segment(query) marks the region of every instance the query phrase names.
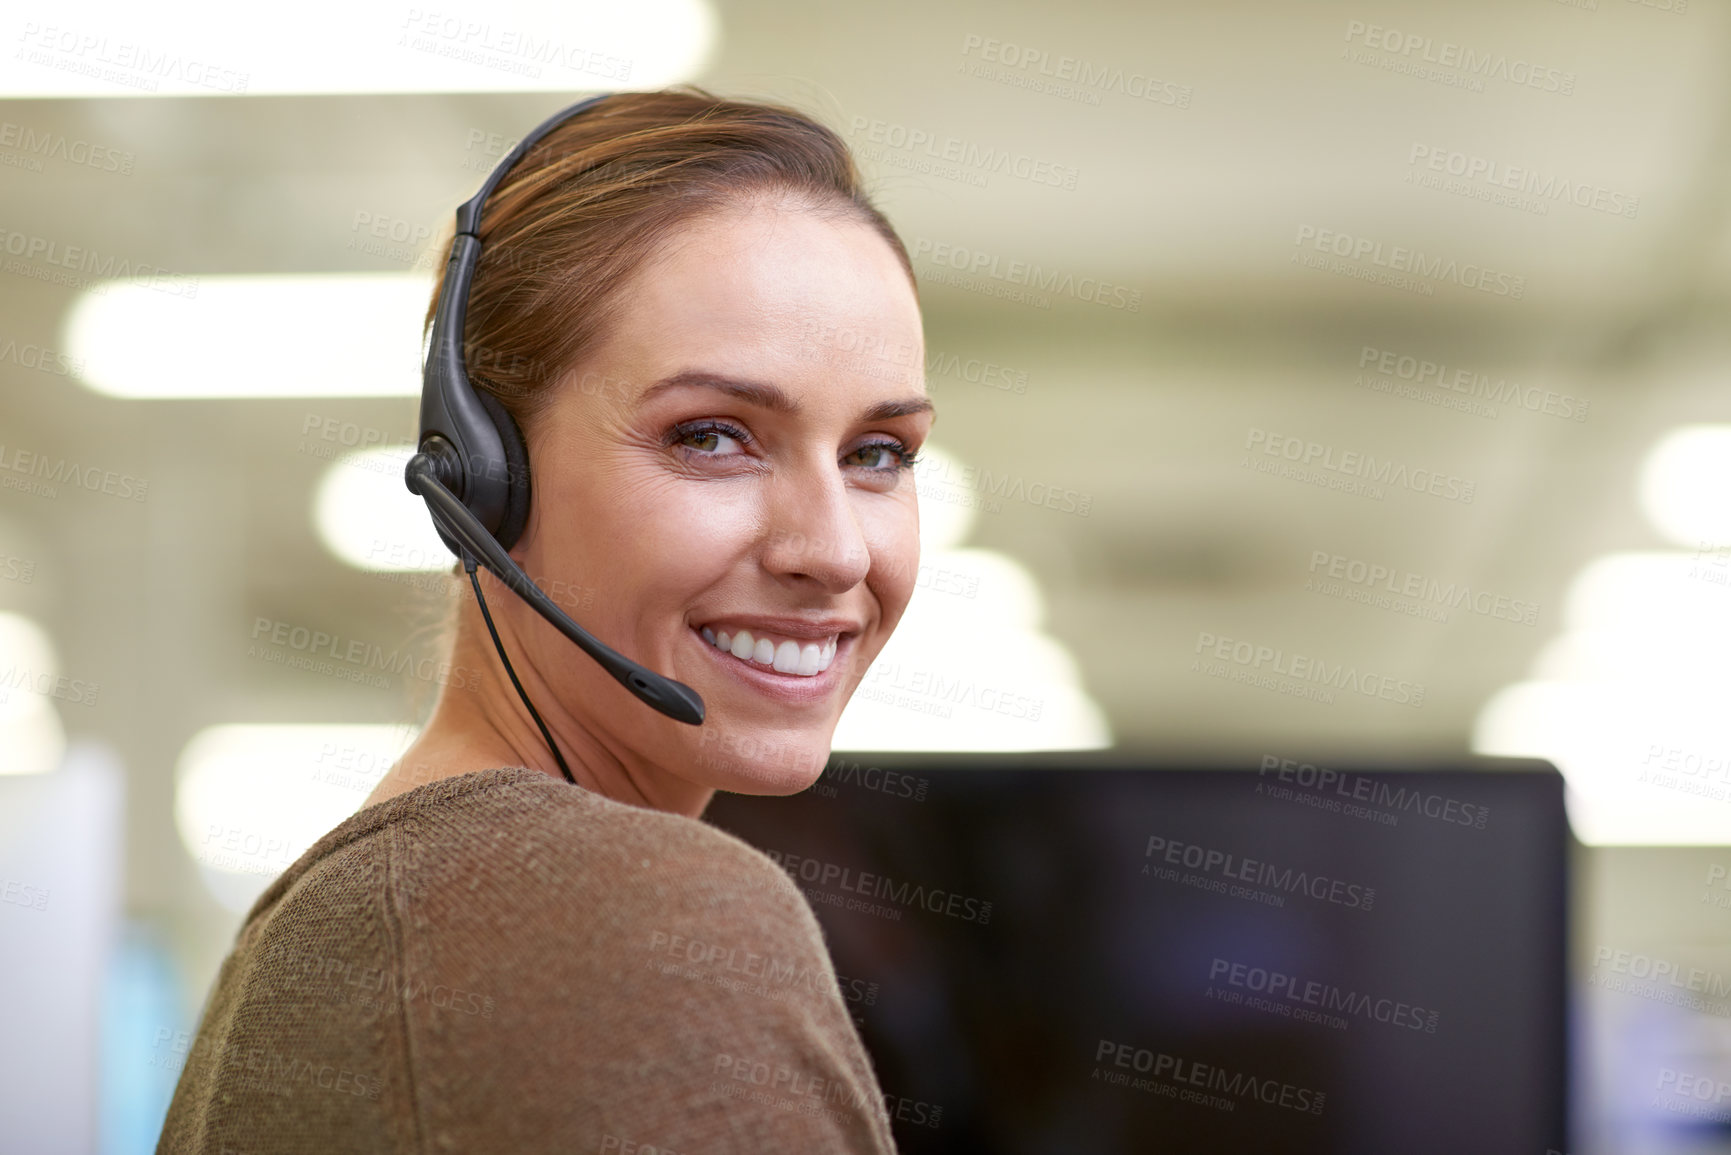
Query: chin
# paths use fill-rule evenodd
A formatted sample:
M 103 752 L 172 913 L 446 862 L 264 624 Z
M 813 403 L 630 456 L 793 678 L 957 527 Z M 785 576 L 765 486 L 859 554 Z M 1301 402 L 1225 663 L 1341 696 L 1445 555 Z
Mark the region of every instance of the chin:
M 728 728 L 717 718 L 701 727 L 696 758 L 703 784 L 730 793 L 773 796 L 791 795 L 806 789 L 818 780 L 827 764 L 834 723 L 817 730 L 748 729 Z

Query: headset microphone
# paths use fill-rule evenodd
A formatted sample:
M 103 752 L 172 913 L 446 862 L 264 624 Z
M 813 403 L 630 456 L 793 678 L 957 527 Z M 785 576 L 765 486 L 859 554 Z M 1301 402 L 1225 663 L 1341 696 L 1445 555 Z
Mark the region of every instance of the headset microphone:
M 604 93 L 559 112 L 526 135 L 489 176 L 475 196 L 457 209 L 455 237 L 436 306 L 424 371 L 418 450 L 405 469 L 405 486 L 424 499 L 441 539 L 463 563 L 504 666 L 568 781 L 574 780 L 550 734 L 515 676 L 486 606 L 475 571 L 477 563 L 486 567 L 642 701 L 671 718 L 694 725 L 702 722 L 705 708 L 699 695 L 688 686 L 645 669 L 600 642 L 564 613 L 507 554 L 526 524 L 532 492 L 527 447 L 514 420 L 495 396 L 475 389 L 467 375 L 463 352 L 464 324 L 470 286 L 483 247 L 478 235 L 483 204 L 511 167 L 550 131 L 607 97 Z

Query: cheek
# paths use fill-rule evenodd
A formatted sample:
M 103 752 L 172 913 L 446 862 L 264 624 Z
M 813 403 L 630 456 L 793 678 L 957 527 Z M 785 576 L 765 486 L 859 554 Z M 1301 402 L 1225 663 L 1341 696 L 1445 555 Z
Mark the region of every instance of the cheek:
M 619 604 L 625 615 L 636 617 L 632 609 L 653 602 L 682 602 L 713 585 L 738 564 L 739 557 L 752 546 L 760 513 L 743 486 L 730 493 L 720 486 L 704 485 L 652 473 L 635 475 L 622 471 L 614 482 L 598 488 L 588 511 L 571 513 L 574 535 L 592 555 L 586 567 L 607 572 L 610 586 L 620 591 Z
M 898 621 L 916 587 L 920 557 L 917 511 L 910 505 L 889 510 L 865 526 L 871 565 L 867 580 L 881 609 L 886 629 Z

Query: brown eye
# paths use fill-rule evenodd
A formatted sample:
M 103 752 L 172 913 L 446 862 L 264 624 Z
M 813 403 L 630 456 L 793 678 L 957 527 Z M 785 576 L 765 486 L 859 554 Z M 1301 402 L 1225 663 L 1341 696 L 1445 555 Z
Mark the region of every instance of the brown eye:
M 743 452 L 743 447 L 750 439 L 743 431 L 732 427 L 713 423 L 687 426 L 675 430 L 670 440 L 674 444 L 691 449 L 703 456 L 733 456 Z
M 911 466 L 914 462 L 914 455 L 898 442 L 873 442 L 859 447 L 843 457 L 843 464 L 860 467 L 875 471 L 888 472 Z

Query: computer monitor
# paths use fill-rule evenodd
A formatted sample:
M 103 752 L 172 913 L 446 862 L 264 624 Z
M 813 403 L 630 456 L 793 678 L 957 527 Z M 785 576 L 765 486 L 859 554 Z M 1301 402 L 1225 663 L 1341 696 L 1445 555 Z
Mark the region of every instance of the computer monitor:
M 1569 843 L 1560 776 L 1546 763 L 1486 759 L 1456 766 L 1406 767 L 1270 755 L 1231 766 L 1155 765 L 1109 755 L 917 756 L 836 754 L 814 787 L 786 798 L 717 794 L 704 817 L 775 857 L 803 889 L 824 930 L 845 998 L 873 1058 L 901 1152 L 1085 1155 L 1136 1152 L 1538 1155 L 1566 1150 L 1566 871 Z

